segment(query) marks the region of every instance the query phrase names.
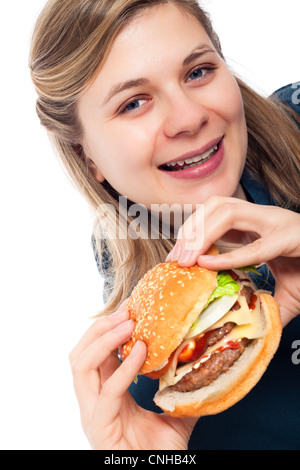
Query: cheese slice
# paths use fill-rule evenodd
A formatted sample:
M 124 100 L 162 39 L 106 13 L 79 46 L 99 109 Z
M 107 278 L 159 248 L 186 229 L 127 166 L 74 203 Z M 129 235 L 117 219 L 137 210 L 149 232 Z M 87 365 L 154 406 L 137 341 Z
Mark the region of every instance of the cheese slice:
M 236 326 L 224 339 L 228 341 L 235 340 L 243 338 L 253 339 L 260 338 L 264 336 L 263 326 L 261 317 L 260 308 L 260 301 L 257 297 L 255 304 L 255 308 L 251 311 L 252 320 L 250 324 Z
M 230 311 L 217 322 L 211 326 L 211 329 L 219 328 L 223 326 L 225 323 L 232 322 L 236 324 L 237 325 L 243 325 L 251 323 L 253 320 L 252 313 L 249 309 L 245 296 L 241 295 L 240 295 L 238 299 L 239 305 L 240 305 L 240 309 L 234 311 Z

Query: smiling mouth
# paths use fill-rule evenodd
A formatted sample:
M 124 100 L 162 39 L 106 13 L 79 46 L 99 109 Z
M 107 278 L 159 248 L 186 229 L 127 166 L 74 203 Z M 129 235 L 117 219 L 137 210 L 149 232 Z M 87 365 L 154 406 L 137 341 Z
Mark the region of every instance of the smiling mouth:
M 166 171 L 172 172 L 176 171 L 180 171 L 193 168 L 202 165 L 208 161 L 215 155 L 218 150 L 220 142 L 207 151 L 192 158 L 162 165 L 159 168 Z

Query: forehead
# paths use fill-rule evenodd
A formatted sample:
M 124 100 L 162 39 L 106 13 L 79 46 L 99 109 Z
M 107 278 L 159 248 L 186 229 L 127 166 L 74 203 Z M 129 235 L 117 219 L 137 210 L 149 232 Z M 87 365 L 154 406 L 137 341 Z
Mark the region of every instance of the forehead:
M 150 8 L 141 13 L 130 22 L 120 33 L 115 40 L 109 53 L 100 75 L 105 78 L 106 73 L 115 75 L 115 79 L 121 80 L 127 79 L 130 72 L 134 75 L 139 72 L 140 67 L 144 69 L 148 67 L 153 71 L 154 62 L 161 63 L 163 54 L 165 61 L 167 57 L 171 59 L 177 59 L 181 62 L 187 53 L 203 42 L 213 47 L 212 43 L 198 19 L 173 4 L 161 4 Z M 120 76 L 125 73 L 126 77 Z

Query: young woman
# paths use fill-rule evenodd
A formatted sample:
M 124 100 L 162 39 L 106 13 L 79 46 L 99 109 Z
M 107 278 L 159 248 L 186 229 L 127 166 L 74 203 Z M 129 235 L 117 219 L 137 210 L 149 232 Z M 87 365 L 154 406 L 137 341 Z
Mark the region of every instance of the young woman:
M 85 431 L 94 449 L 131 449 L 240 448 L 296 448 L 299 443 L 299 370 L 292 360 L 292 346 L 299 337 L 300 285 L 300 157 L 297 107 L 288 110 L 277 98 L 267 99 L 260 96 L 235 77 L 226 65 L 218 38 L 212 28 L 209 18 L 195 0 L 75 0 L 71 2 L 49 0 L 38 20 L 33 37 L 30 64 L 32 76 L 38 93 L 37 112 L 74 181 L 95 210 L 96 221 L 93 239 L 99 267 L 105 278 L 105 316 L 97 320 L 85 334 L 70 355 L 75 387 Z M 141 377 L 136 385 L 130 386 L 145 359 L 146 346 L 138 342 L 129 358 L 120 365 L 116 351 L 131 335 L 134 327 L 123 304 L 139 278 L 155 264 L 166 260 L 166 256 L 185 267 L 197 263 L 213 270 L 263 263 L 263 284 L 272 288 L 281 308 L 282 319 L 285 329 L 281 347 L 262 380 L 246 398 L 230 410 L 219 415 L 200 419 L 174 419 L 159 413 L 152 402 L 157 382 Z M 120 237 L 116 239 L 112 233 L 119 210 L 119 196 L 126 196 L 129 205 L 140 204 L 150 211 L 153 204 L 181 205 L 190 204 L 195 210 L 182 227 L 180 239 Z M 193 250 L 186 249 L 191 231 L 197 221 L 196 204 L 204 204 L 204 243 Z M 204 256 L 210 245 L 221 239 L 241 244 L 239 248 L 213 258 Z M 105 240 L 100 209 L 105 204 Z M 134 218 L 128 216 L 120 224 L 129 225 Z

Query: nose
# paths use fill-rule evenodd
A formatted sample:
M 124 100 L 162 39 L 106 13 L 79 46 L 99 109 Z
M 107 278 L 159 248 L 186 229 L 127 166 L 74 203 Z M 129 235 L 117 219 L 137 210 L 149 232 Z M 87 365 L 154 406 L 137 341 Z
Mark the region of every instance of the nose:
M 179 135 L 193 135 L 197 134 L 210 118 L 208 109 L 204 106 L 193 96 L 181 89 L 174 93 L 173 93 L 167 101 L 166 106 L 165 117 L 163 125 L 164 134 L 169 138 L 173 138 Z

